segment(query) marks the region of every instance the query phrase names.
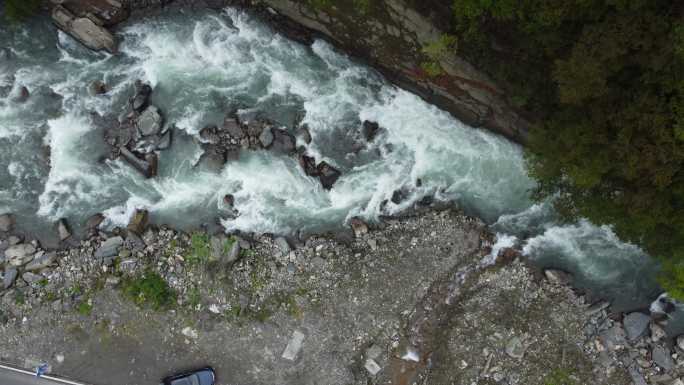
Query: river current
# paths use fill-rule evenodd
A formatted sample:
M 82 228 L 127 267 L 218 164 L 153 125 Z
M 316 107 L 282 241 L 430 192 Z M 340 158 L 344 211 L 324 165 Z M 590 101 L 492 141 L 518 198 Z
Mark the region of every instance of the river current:
M 467 126 L 413 94 L 394 87 L 373 70 L 352 61 L 321 40 L 308 47 L 291 41 L 241 11 L 228 9 L 220 13 L 169 11 L 163 15 L 121 26 L 116 32 L 122 43 L 119 55 L 90 52 L 42 19 L 19 27 L 0 27 L 0 86 L 12 91 L 0 96 L 0 212 L 15 212 L 20 230 L 43 239 L 54 238 L 54 221 L 65 217 L 77 230 L 90 215 L 100 212 L 106 216 L 103 228 L 125 225 L 135 208 L 148 208 L 155 223 L 166 223 L 185 230 L 219 220 L 227 230 L 284 234 L 320 232 L 342 228 L 353 215 L 373 220 L 405 210 L 427 195 L 441 201 L 454 201 L 468 213 L 484 219 L 499 236 L 495 249 L 518 243 L 538 265 L 558 267 L 574 273 L 577 286 L 592 290 L 612 300 L 617 310 L 644 307 L 659 293 L 653 278 L 655 266 L 639 248 L 619 241 L 609 227 L 583 222 L 559 225 L 549 204 L 532 202 L 530 195 L 535 183 L 527 177 L 521 148 L 496 135 Z M 297 121 L 307 125 L 313 138 L 306 151 L 338 168 L 343 174 L 330 191 L 305 174 L 294 159 L 265 151 L 247 152 L 217 171 L 198 162 L 202 152 L 197 135 L 205 125 L 221 123 L 227 112 L 237 108 L 239 114 L 259 114 L 294 132 Z M 124 108 L 137 78 L 153 85 L 152 102 L 164 113 L 166 124 L 175 126 L 172 147 L 159 155 L 159 176 L 147 180 L 121 160 L 106 160 L 108 152 L 97 116 L 118 115 Z M 377 121 L 383 130 L 370 144 L 361 139 L 362 121 Z M 103 80 L 111 89 L 106 95 L 90 95 L 88 85 L 95 80 Z M 232 220 L 222 198 L 232 193 L 239 215 Z M 32 95 L 22 104 L 13 100 L 20 86 L 26 86 Z M 398 188 L 407 192 L 405 199 L 396 205 L 390 199 Z

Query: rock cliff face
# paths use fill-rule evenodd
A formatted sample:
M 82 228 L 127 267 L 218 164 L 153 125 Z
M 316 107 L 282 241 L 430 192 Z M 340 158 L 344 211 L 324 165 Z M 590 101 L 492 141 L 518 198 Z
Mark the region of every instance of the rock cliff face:
M 368 62 L 396 84 L 419 95 L 429 102 L 450 112 L 465 123 L 477 127 L 484 127 L 520 143 L 526 140 L 528 123 L 518 116 L 508 104 L 501 90 L 484 75 L 458 56 L 453 46 L 453 38 L 438 26 L 448 24 L 451 13 L 450 8 L 440 9 L 438 1 L 433 7 L 428 4 L 412 5 L 409 0 L 345 1 L 314 1 L 266 0 L 261 2 L 268 4 L 270 17 L 275 20 L 280 18 L 274 11 L 307 28 L 323 35 L 345 51 Z

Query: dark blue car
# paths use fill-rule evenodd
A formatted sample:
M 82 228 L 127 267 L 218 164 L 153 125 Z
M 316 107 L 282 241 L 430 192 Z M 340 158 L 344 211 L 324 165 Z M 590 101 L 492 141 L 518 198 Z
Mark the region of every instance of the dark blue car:
M 200 369 L 177 374 L 163 379 L 162 385 L 215 385 L 215 371 L 210 367 L 205 367 Z

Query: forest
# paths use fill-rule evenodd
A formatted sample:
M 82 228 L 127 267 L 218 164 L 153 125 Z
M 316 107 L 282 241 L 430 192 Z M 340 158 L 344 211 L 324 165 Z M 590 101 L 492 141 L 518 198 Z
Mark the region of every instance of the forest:
M 612 225 L 620 238 L 639 245 L 663 263 L 660 283 L 673 296 L 684 300 L 684 77 L 684 2 L 663 0 L 571 0 L 562 2 L 542 0 L 458 0 L 453 5 L 454 15 L 453 34 L 457 37 L 459 53 L 485 72 L 507 91 L 510 103 L 533 122 L 526 153 L 529 172 L 540 183 L 535 196 L 540 199 L 554 197 L 559 211 L 566 220 L 585 216 L 595 223 Z

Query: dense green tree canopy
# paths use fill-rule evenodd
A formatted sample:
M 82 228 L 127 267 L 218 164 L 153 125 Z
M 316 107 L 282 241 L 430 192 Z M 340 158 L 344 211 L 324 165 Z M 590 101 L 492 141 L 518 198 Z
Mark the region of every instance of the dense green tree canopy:
M 530 172 L 539 182 L 538 197 L 556 196 L 559 211 L 567 217 L 584 216 L 599 224 L 612 224 L 619 236 L 642 246 L 653 255 L 667 262 L 663 283 L 669 290 L 684 292 L 676 273 L 681 270 L 684 278 L 684 87 L 684 3 L 672 0 L 457 0 L 454 5 L 456 31 L 459 35 L 461 53 L 485 70 L 508 91 L 512 103 L 536 122 L 529 139 L 527 158 Z
M 41 2 L 40 0 L 0 0 L 0 4 L 6 20 L 8 21 L 15 22 L 23 20 L 37 12 L 40 6 Z

